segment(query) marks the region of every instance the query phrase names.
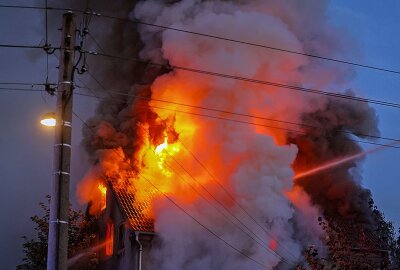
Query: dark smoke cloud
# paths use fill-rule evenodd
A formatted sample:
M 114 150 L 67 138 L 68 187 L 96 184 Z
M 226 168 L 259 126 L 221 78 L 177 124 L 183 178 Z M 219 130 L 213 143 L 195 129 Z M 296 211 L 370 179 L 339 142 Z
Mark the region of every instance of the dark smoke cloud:
M 368 134 L 374 136 L 380 135 L 377 127 L 378 121 L 374 110 L 365 103 L 356 103 L 348 100 L 336 99 L 328 99 L 324 107 L 312 113 L 304 114 L 302 118 L 304 124 L 319 128 L 308 128 L 305 135 L 292 134 L 288 141 L 297 145 L 299 150 L 294 166 L 295 170 L 299 172 L 312 169 L 333 160 L 360 153 L 362 149 L 358 143 L 351 139 L 356 139 L 355 133 L 359 137 L 364 137 Z M 369 222 L 371 214 L 368 204 L 371 195 L 370 191 L 361 185 L 360 168 L 361 159 L 345 163 L 317 174 L 298 179 L 296 183 L 302 187 L 310 196 L 313 202 L 322 207 L 324 215 L 328 218 L 339 218 L 354 219 L 361 222 Z M 353 95 L 350 91 L 348 94 Z

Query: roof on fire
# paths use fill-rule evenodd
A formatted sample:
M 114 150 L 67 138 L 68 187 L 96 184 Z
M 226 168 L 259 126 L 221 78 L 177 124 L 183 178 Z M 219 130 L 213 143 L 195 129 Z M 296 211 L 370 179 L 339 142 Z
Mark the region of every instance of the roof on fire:
M 108 180 L 109 186 L 115 196 L 116 200 L 121 212 L 126 218 L 131 229 L 136 231 L 149 232 L 154 232 L 154 220 L 150 218 L 146 217 L 144 213 L 150 209 L 151 194 L 150 192 L 147 199 L 143 202 L 138 202 L 135 198 L 135 189 L 129 183 L 130 179 L 113 179 L 109 178 Z

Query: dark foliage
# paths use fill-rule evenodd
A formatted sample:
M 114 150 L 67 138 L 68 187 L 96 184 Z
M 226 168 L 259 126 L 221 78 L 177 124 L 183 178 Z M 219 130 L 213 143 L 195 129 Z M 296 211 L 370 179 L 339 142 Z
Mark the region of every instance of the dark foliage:
M 349 270 L 364 269 L 384 269 L 388 270 L 395 269 L 399 269 L 400 263 L 400 228 L 399 233 L 396 239 L 395 229 L 392 222 L 386 220 L 385 216 L 377 207 L 371 199 L 369 205 L 372 212 L 373 225 L 369 224 L 358 223 L 351 220 L 339 219 L 327 221 L 320 217 L 318 220 L 320 225 L 325 232 L 327 237 L 325 242 L 327 249 L 327 255 L 325 258 L 320 255 L 317 248 L 310 246 L 304 253 L 305 260 L 307 264 L 307 267 L 300 266 L 296 269 L 326 270 L 343 269 Z
M 50 212 L 49 208 L 50 196 L 46 196 L 47 200 L 47 203 L 39 203 L 40 207 L 43 211 L 43 215 L 41 216 L 36 215 L 31 217 L 31 219 L 35 225 L 36 237 L 32 239 L 28 239 L 25 235 L 23 238 L 25 241 L 23 248 L 24 257 L 21 264 L 17 266 L 17 270 L 29 270 L 33 269 L 38 270 L 45 270 L 47 262 L 48 231 L 49 227 L 48 225 Z M 91 246 L 95 237 L 93 230 L 95 219 L 85 214 L 81 211 L 75 211 L 70 206 L 69 215 L 69 226 L 68 257 L 70 258 L 87 249 Z M 68 269 L 94 269 L 96 262 L 90 254 Z

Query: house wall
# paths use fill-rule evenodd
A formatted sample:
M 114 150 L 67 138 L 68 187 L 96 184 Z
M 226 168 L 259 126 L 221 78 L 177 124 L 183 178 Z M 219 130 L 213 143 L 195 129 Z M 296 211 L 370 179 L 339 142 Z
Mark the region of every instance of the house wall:
M 106 250 L 104 247 L 98 252 L 99 264 L 98 270 L 138 270 L 138 252 L 139 250 L 138 245 L 135 240 L 135 232 L 128 227 L 125 218 L 122 214 L 114 196 L 113 192 L 107 192 L 107 200 L 106 207 L 99 220 L 99 242 L 105 241 L 107 224 L 111 221 L 114 225 L 113 235 L 114 233 L 113 249 L 113 253 L 110 257 L 106 255 Z M 151 270 L 147 267 L 149 258 L 149 253 L 153 236 L 148 234 L 139 234 L 139 240 L 142 244 L 143 248 L 142 259 L 142 270 Z M 121 231 L 123 236 L 121 238 Z

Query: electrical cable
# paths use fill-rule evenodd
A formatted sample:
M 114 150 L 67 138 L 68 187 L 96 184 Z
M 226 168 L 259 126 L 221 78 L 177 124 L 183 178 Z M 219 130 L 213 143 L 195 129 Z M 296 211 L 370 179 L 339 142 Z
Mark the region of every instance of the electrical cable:
M 348 95 L 321 90 L 297 86 L 295 85 L 290 85 L 268 81 L 266 81 L 249 78 L 226 74 L 203 70 L 179 66 L 168 65 L 160 63 L 156 63 L 143 60 L 137 58 L 129 57 L 125 57 L 107 54 L 94 37 L 90 35 L 92 39 L 102 52 L 103 53 L 93 52 L 86 52 L 92 55 L 97 55 L 111 58 L 121 60 L 131 61 L 151 64 L 151 65 L 163 67 L 169 69 L 175 69 L 198 73 L 206 75 L 217 76 L 225 78 L 238 80 L 247 82 L 260 84 L 282 88 L 310 93 L 323 95 L 338 98 L 342 98 L 361 102 L 397 108 L 400 108 L 400 104 L 396 103 L 378 100 L 374 99 L 364 98 Z
M 224 218 L 230 222 L 254 241 L 269 252 L 271 252 L 276 255 L 286 263 L 290 266 L 292 265 L 281 255 L 270 248 L 269 248 L 267 243 L 266 243 L 255 233 L 245 224 L 239 219 L 228 209 L 220 202 L 214 196 L 186 170 L 176 159 L 172 157 L 174 161 L 178 163 L 181 168 L 197 183 L 201 186 L 203 190 L 204 190 L 228 213 L 243 226 L 248 230 L 248 232 L 244 231 L 239 225 L 234 222 L 229 218 L 219 209 L 215 206 L 206 198 L 195 188 L 188 182 L 177 172 L 171 166 L 167 164 L 169 168 L 175 171 L 179 178 L 187 184 L 198 194 L 208 203 L 222 215 L 224 216 Z M 88 73 L 107 93 L 109 93 L 101 82 L 95 78 L 92 74 Z M 249 232 L 253 234 L 257 239 L 255 239 L 250 234 L 249 236 Z M 293 254 L 289 252 L 289 253 L 294 259 L 295 257 Z M 95 92 L 89 88 L 91 92 Z M 98 100 L 99 100 L 99 97 L 95 96 Z M 75 93 L 79 95 L 81 93 Z M 171 157 L 170 153 L 166 152 L 170 155 Z
M 396 108 L 400 108 L 400 104 L 396 103 L 378 100 L 374 99 L 364 98 L 342 94 L 330 92 L 309 88 L 266 81 L 237 76 L 203 70 L 196 69 L 179 66 L 174 66 L 151 62 L 148 63 L 152 65 L 159 66 L 166 68 L 170 68 L 178 70 L 182 70 L 206 75 L 215 76 L 231 79 L 253 83 L 271 86 L 293 90 L 328 96 L 332 97 L 345 99 L 374 104 L 384 106 Z M 92 55 L 97 55 L 117 59 L 129 61 L 142 62 L 147 62 L 136 58 L 131 58 L 112 55 L 101 53 L 96 53 L 89 51 L 84 51 L 81 53 L 88 53 Z M 20 45 L 4 44 L 0 44 L 0 47 L 13 48 L 30 48 L 43 49 L 43 46 Z M 59 48 L 53 48 L 56 49 L 61 49 Z
M 257 264 L 259 266 L 265 268 L 263 269 L 267 268 L 267 266 L 260 262 L 256 260 L 250 256 L 234 246 L 221 237 L 216 233 L 201 222 L 192 215 L 176 202 L 169 196 L 158 188 L 155 184 L 142 174 L 139 172 L 137 172 L 138 174 L 139 175 L 162 195 L 172 204 L 176 207 L 195 222 L 202 227 L 211 234 L 225 244 L 243 256 Z M 79 119 L 91 132 L 95 133 L 92 128 L 88 125 L 86 123 L 79 115 L 74 112 L 73 111 L 73 115 Z M 126 159 L 115 149 L 109 149 L 111 150 L 118 154 L 122 159 Z M 129 164 L 132 168 L 133 171 L 136 171 L 132 164 L 130 162 Z
M 179 29 L 175 29 L 156 25 L 156 27 L 161 27 L 161 28 L 173 30 L 193 34 L 201 35 L 209 37 L 221 39 L 229 41 L 237 42 L 249 45 L 264 47 L 270 49 L 278 50 L 291 53 L 300 54 L 312 57 L 348 64 L 355 65 L 363 67 L 372 68 L 383 71 L 392 72 L 392 71 L 380 68 L 372 67 L 360 64 L 354 63 L 318 56 L 305 54 L 297 52 L 276 48 L 273 48 L 257 44 L 253 44 L 241 41 L 233 40 L 221 37 L 198 33 Z M 25 48 L 44 48 L 41 46 L 34 46 L 12 45 L 4 45 L 3 43 L 0 47 Z M 217 235 L 215 233 L 214 235 L 234 249 L 239 252 L 243 255 L 256 262 L 255 260 L 243 253 L 239 250 L 236 249 Z M 30 91 L 44 91 L 46 90 L 32 89 L 25 89 L 9 88 L 9 90 Z M 153 184 L 149 182 L 151 184 L 166 197 L 179 208 L 180 208 L 174 201 L 161 191 Z M 209 229 L 200 223 L 192 216 L 186 212 L 181 208 L 184 212 L 210 232 L 213 233 Z M 46 45 L 47 43 L 47 0 L 46 1 Z M 178 67 L 180 69 L 191 71 L 191 69 L 187 68 Z M 47 59 L 47 77 L 48 75 L 48 57 Z M 116 17 L 110 17 L 108 18 L 121 19 Z M 226 75 L 230 78 L 236 76 Z M 170 67 L 177 69 L 177 67 Z M 204 72 L 210 73 L 211 72 L 203 71 Z M 98 14 L 94 15 L 102 16 Z M 223 73 L 218 75 L 224 75 Z M 107 17 L 106 15 L 102 17 Z M 210 75 L 215 75 L 211 73 Z M 400 72 L 394 72 L 396 73 L 400 73 Z M 75 117 L 77 115 L 74 113 Z M 5 88 L 0 88 L 1 89 Z
M 184 146 L 185 147 L 187 151 L 189 151 L 196 160 L 209 174 L 224 190 L 226 192 L 231 196 L 232 196 L 220 183 L 220 182 L 215 179 L 215 178 L 204 166 L 194 155 L 191 151 Z M 269 232 L 264 229 L 266 228 L 263 228 L 261 224 L 260 224 L 251 216 L 250 215 L 242 206 L 239 206 L 244 212 L 252 218 L 254 222 L 256 222 L 259 227 L 265 232 L 269 234 Z M 181 165 L 176 159 L 172 157 L 172 155 L 168 153 L 175 161 L 176 162 L 180 165 L 183 170 L 185 170 L 188 175 L 197 183 L 199 182 Z M 208 192 L 207 188 L 206 190 L 200 182 L 199 184 L 203 187 L 201 188 L 205 189 L 208 194 L 218 202 L 214 196 Z M 235 216 L 226 209 L 224 209 L 234 217 L 236 218 Z M 240 222 L 243 226 L 248 229 L 248 227 L 242 223 Z M 292 254 L 286 248 L 285 250 L 290 254 Z M 283 256 L 278 254 L 280 256 L 283 258 Z M 148 106 L 151 107 L 153 106 Z M 363 141 L 358 141 L 361 142 Z
M 43 9 L 59 11 L 69 11 L 84 14 L 92 15 L 97 17 L 101 17 L 141 25 L 174 31 L 194 35 L 236 43 L 244 45 L 256 47 L 280 52 L 292 54 L 305 56 L 309 57 L 338 63 L 348 65 L 369 69 L 379 71 L 391 73 L 396 74 L 400 74 L 400 71 L 391 69 L 385 68 L 339 59 L 308 53 L 282 48 L 240 40 L 221 36 L 204 33 L 173 27 L 152 23 L 146 22 L 136 19 L 123 18 L 105 14 L 98 13 L 92 11 L 58 7 L 47 7 L 34 6 L 12 5 L 0 5 L 0 8 L 34 9 Z
M 174 170 L 171 166 L 167 164 L 169 168 L 175 171 L 179 178 L 183 180 L 186 183 L 197 193 L 204 199 L 229 221 L 237 227 L 244 233 L 252 239 L 258 244 L 268 251 L 278 256 L 286 263 L 291 267 L 291 263 L 286 260 L 283 256 L 269 248 L 267 243 L 266 243 L 255 233 L 245 224 L 239 219 L 228 209 L 221 203 L 216 199 L 214 195 L 213 195 L 200 183 L 184 168 L 182 164 L 181 164 L 169 153 L 168 153 L 177 164 L 197 183 L 202 187 L 202 189 L 206 191 L 221 207 L 250 232 L 254 235 L 257 239 L 256 239 L 243 230 L 239 225 L 235 223 L 224 214 L 217 208 L 196 189 L 186 181 L 185 181 L 183 177 Z M 108 93 L 109 93 L 101 82 L 95 78 L 92 74 L 91 77 Z M 294 259 L 296 257 L 292 253 L 285 249 Z M 262 244 L 256 240 L 258 239 L 264 244 Z M 82 94 L 80 93 L 76 93 L 77 95 Z M 90 91 L 94 92 L 91 88 Z M 268 232 L 266 233 L 271 236 Z M 97 100 L 99 98 L 96 96 Z M 267 231 L 264 229 L 265 233 Z
M 228 221 L 238 228 L 241 231 L 249 237 L 267 251 L 277 256 L 285 262 L 290 266 L 290 264 L 283 256 L 269 248 L 267 243 L 263 240 L 255 233 L 245 224 L 239 219 L 213 195 L 198 181 L 190 174 L 188 172 L 171 154 L 167 152 L 167 153 L 194 181 L 202 187 L 202 189 L 206 191 L 210 196 L 220 206 L 232 217 L 242 225 L 242 226 L 248 230 L 246 231 L 236 223 L 232 221 L 229 217 L 218 208 L 191 184 L 185 180 L 183 176 L 174 169 L 166 161 L 166 165 L 185 183 L 201 197 L 212 207 Z M 252 233 L 257 239 L 256 239 L 248 233 Z
M 119 56 L 95 52 L 87 51 L 90 55 L 99 56 L 117 59 L 127 61 L 131 61 L 145 63 L 156 66 L 170 69 L 171 70 L 181 70 L 189 72 L 201 74 L 210 76 L 219 77 L 252 83 L 256 84 L 265 85 L 297 91 L 305 92 L 315 94 L 338 98 L 373 104 L 389 107 L 400 108 L 400 104 L 398 103 L 391 102 L 374 99 L 364 98 L 343 94 L 331 92 L 310 88 L 293 85 L 290 85 L 274 82 L 256 79 L 221 73 L 204 70 L 197 69 L 180 66 L 170 65 L 152 62 L 145 61 L 137 58 Z
M 165 110 L 181 113 L 204 117 L 221 120 L 229 121 L 238 123 L 251 125 L 258 126 L 275 129 L 286 131 L 303 134 L 303 135 L 306 133 L 296 130 L 295 130 L 267 125 L 260 124 L 232 119 L 214 116 L 184 111 L 157 106 L 153 106 L 149 105 L 148 107 Z M 24 88 L 6 87 L 0 87 L 0 91 L 13 91 L 36 92 L 44 92 L 47 90 L 41 89 L 28 89 Z M 351 141 L 367 144 L 377 145 L 392 148 L 400 148 L 399 146 L 392 145 L 388 144 L 383 144 L 358 140 L 348 139 Z M 100 99 L 100 97 L 93 95 L 95 94 L 90 95 L 84 93 L 76 92 L 77 95 L 83 96 Z M 386 137 L 381 137 L 384 139 L 398 141 L 397 139 L 388 138 Z M 0 84 L 17 84 L 15 83 L 0 83 Z M 32 84 L 27 84 L 23 83 L 23 85 L 30 85 Z M 44 85 L 42 84 L 34 84 L 37 85 Z M 79 88 L 81 87 L 76 86 Z
M 0 90 L 3 91 L 14 91 L 31 92 L 42 92 L 46 90 L 43 89 L 34 89 L 30 88 L 32 89 L 23 88 L 7 87 L 0 87 Z
M 268 231 L 241 205 L 235 198 L 224 186 L 207 168 L 194 154 L 190 149 L 188 149 L 182 141 L 179 141 L 185 149 L 185 150 L 191 154 L 191 155 L 196 161 L 211 178 L 220 187 L 245 214 L 259 227 L 267 234 L 271 237 L 273 237 L 273 235 Z M 285 251 L 293 256 L 295 256 L 287 249 L 286 249 L 284 245 L 280 245 Z
M 247 117 L 252 119 L 263 120 L 285 124 L 293 125 L 301 127 L 317 129 L 323 130 L 324 128 L 319 126 L 311 125 L 289 121 L 270 118 L 265 117 L 261 116 L 224 110 L 216 108 L 212 108 L 183 103 L 160 99 L 147 97 L 139 95 L 131 94 L 124 92 L 116 90 L 108 90 L 102 86 L 103 90 L 111 94 L 130 97 L 152 101 L 176 105 L 185 107 L 214 112 L 233 115 L 243 117 Z M 380 139 L 392 141 L 396 142 L 400 142 L 400 139 L 393 138 L 367 134 L 348 131 L 346 130 L 340 130 L 337 132 L 353 135 L 360 137 L 366 137 L 376 139 Z M 90 90 L 92 93 L 97 90 L 84 87 L 79 87 L 77 88 Z M 91 77 L 100 85 L 102 84 L 93 76 Z
M 15 48 L 32 49 L 43 49 L 44 47 L 45 46 L 29 45 L 24 45 L 8 44 L 0 44 L 0 48 Z M 57 48 L 55 49 L 59 49 L 61 48 Z
M 286 260 L 282 255 L 268 247 L 268 244 L 260 238 L 260 237 L 238 218 L 226 207 L 201 183 L 176 159 L 166 150 L 165 150 L 169 156 L 173 159 L 186 174 L 196 183 L 212 198 L 228 213 L 245 228 L 261 241 L 264 245 L 262 245 L 255 239 L 249 235 L 239 226 L 231 220 L 229 219 L 230 222 L 236 226 L 243 232 L 249 236 L 252 239 L 269 252 L 270 252 L 276 255 L 286 263 L 290 266 L 292 266 L 291 263 Z M 198 193 L 204 200 L 208 201 L 202 194 L 195 189 L 193 188 L 197 194 Z M 288 254 L 293 257 L 292 258 L 296 260 L 296 256 L 290 252 L 288 252 Z M 184 180 L 182 176 L 180 176 L 182 180 L 186 182 L 189 186 L 190 184 L 186 181 Z M 216 208 L 219 213 L 225 217 L 227 217 L 222 213 Z M 267 233 L 268 235 L 272 237 L 271 233 Z M 178 176 L 179 178 L 179 174 L 175 171 L 175 172 Z M 212 205 L 210 201 L 210 205 Z M 171 166 L 168 167 L 172 168 Z
M 149 106 L 147 107 L 153 108 L 171 111 L 178 113 L 188 114 L 198 116 L 215 119 L 222 120 L 239 123 L 275 129 L 286 131 L 303 134 L 304 135 L 301 131 L 278 127 L 260 124 L 250 122 L 242 121 L 226 118 L 209 115 L 195 113 L 183 111 L 167 108 L 156 106 Z M 28 89 L 24 88 L 6 87 L 0 87 L 0 91 L 11 91 L 34 92 L 47 92 L 43 89 Z M 376 145 L 391 148 L 400 148 L 399 146 L 392 145 L 388 144 L 384 144 L 359 140 L 349 139 L 351 141 L 366 144 Z M 76 92 L 77 95 L 82 96 L 93 98 L 101 99 L 100 97 L 93 95 L 86 94 L 84 93 Z M 382 137 L 384 139 L 393 140 L 397 141 L 397 139 L 388 138 Z M 36 85 L 41 85 L 40 83 Z
M 44 86 L 47 84 L 43 83 L 36 83 L 20 82 L 0 82 L 0 85 L 18 85 L 33 86 L 31 87 L 36 86 Z M 58 85 L 55 83 L 48 83 L 51 85 Z
M 199 183 L 204 190 L 221 206 L 234 218 L 249 231 L 254 234 L 254 236 L 261 240 L 261 241 L 265 246 L 262 245 L 255 239 L 247 233 L 235 223 L 230 219 L 228 219 L 223 213 L 222 214 L 218 208 L 214 208 L 243 232 L 259 244 L 271 252 L 272 252 L 277 255 L 284 261 L 290 265 L 290 263 L 286 261 L 283 257 L 268 247 L 268 244 L 267 244 L 256 234 L 241 221 L 230 211 L 213 196 L 208 190 L 191 175 L 188 172 L 178 161 L 173 158 L 175 162 L 177 162 L 181 168 L 185 170 L 196 183 Z M 97 84 L 105 90 L 105 91 L 111 95 L 110 91 L 108 91 L 102 83 L 93 75 L 89 72 L 88 73 Z M 100 45 L 96 40 L 95 38 L 90 35 L 92 39 L 95 43 L 100 49 L 100 50 L 104 51 Z M 195 189 L 190 185 L 196 192 L 206 200 L 209 204 L 213 206 L 210 202 Z M 184 179 L 183 177 L 178 175 L 181 179 L 187 183 Z M 289 254 L 295 258 L 295 256 L 289 252 Z M 93 94 L 94 91 L 90 89 L 90 90 Z M 171 165 L 169 167 L 172 169 Z M 98 98 L 97 95 L 96 98 Z
M 151 105 L 147 105 L 147 107 L 164 110 L 176 112 L 174 113 L 180 113 L 192 115 L 202 117 L 233 122 L 250 125 L 257 126 L 279 130 L 285 131 L 306 135 L 306 133 L 298 130 L 291 129 L 262 124 L 244 121 L 228 118 L 221 117 L 210 115 L 204 114 L 185 111 L 157 106 Z M 372 142 L 359 140 L 347 139 L 347 140 L 365 144 L 377 145 L 386 147 L 391 148 L 400 148 L 399 146 L 397 146 L 390 144 L 383 144 Z M 82 96 L 84 96 L 92 98 L 96 98 L 96 96 L 91 95 L 83 93 L 78 92 L 75 94 Z M 390 137 L 391 140 L 398 141 L 397 139 L 391 139 Z
M 301 124 L 288 121 L 274 119 L 246 114 L 233 112 L 212 108 L 208 108 L 186 104 L 176 102 L 161 100 L 160 99 L 148 98 L 141 96 L 123 93 L 106 89 L 106 88 L 99 80 L 89 73 L 93 80 L 95 80 L 98 85 L 104 90 L 108 93 L 113 93 L 119 95 L 124 95 L 132 97 L 139 98 L 167 103 L 189 107 L 193 108 L 200 109 L 229 114 L 247 117 L 252 117 L 250 118 L 277 122 L 287 124 L 295 125 L 303 127 L 307 127 L 319 129 L 324 129 L 321 127 L 319 127 L 302 123 Z M 360 137 L 367 137 L 375 139 L 380 139 L 398 142 L 400 142 L 400 140 L 392 138 L 360 133 L 352 132 L 344 130 L 339 130 L 338 132 L 346 133 L 352 135 Z M 98 41 L 89 32 L 89 35 L 98 48 L 105 54 L 105 51 Z M 370 144 L 383 145 L 378 143 L 372 143 Z M 93 89 L 90 89 L 91 92 L 94 93 Z

